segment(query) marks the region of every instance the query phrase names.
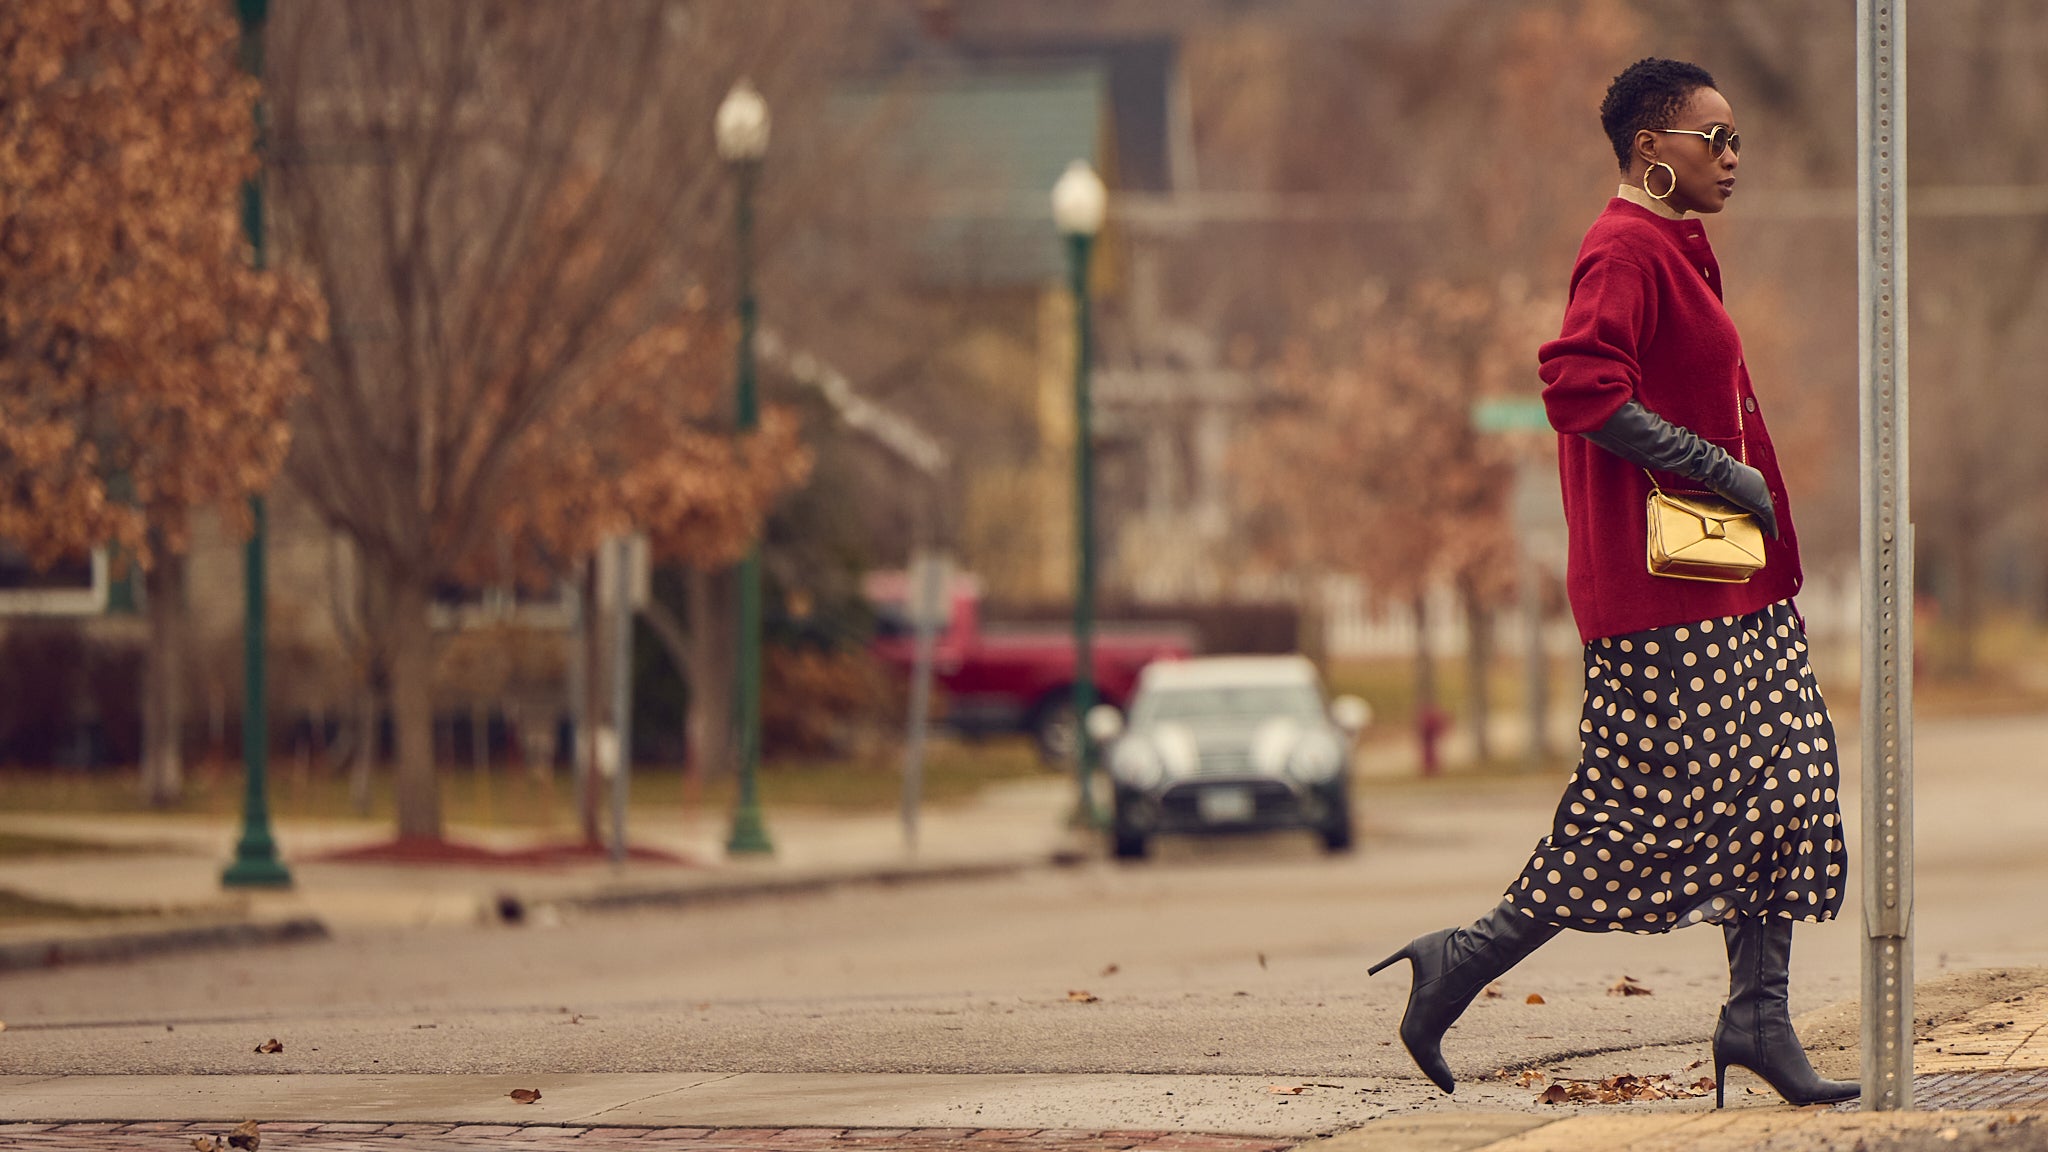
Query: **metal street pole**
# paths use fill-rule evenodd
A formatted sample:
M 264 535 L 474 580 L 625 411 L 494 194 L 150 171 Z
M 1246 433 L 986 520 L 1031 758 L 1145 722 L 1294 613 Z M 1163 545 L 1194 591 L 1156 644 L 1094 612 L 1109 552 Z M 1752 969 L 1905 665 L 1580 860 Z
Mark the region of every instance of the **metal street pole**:
M 901 812 L 906 851 L 915 854 L 918 844 L 919 807 L 921 800 L 926 729 L 928 725 L 936 639 L 950 605 L 950 567 L 943 555 L 929 547 L 922 538 L 910 565 L 906 601 L 914 631 L 913 668 L 907 726 Z M 928 531 L 921 524 L 919 535 L 925 537 Z
M 251 497 L 252 528 L 245 550 L 245 698 L 243 728 L 245 786 L 243 830 L 233 861 L 221 874 L 224 887 L 289 887 L 293 877 L 279 859 L 270 826 L 266 787 L 268 740 L 265 651 L 266 643 L 266 584 L 265 543 L 268 513 L 262 495 Z M 262 38 L 269 0 L 236 0 L 241 30 L 242 64 L 247 71 L 260 78 L 262 71 Z M 252 250 L 252 263 L 259 269 L 265 266 L 261 170 L 243 185 L 243 225 Z M 264 146 L 262 106 L 259 100 L 255 113 L 259 156 Z
M 1091 827 L 1104 824 L 1103 816 L 1095 804 L 1093 780 L 1097 750 L 1087 732 L 1087 717 L 1096 702 L 1093 650 L 1095 575 L 1094 499 L 1090 378 L 1092 327 L 1088 273 L 1093 234 L 1077 231 L 1068 235 L 1071 279 L 1075 311 L 1075 465 L 1077 573 L 1073 622 L 1076 656 L 1073 696 L 1075 754 L 1080 819 Z
M 1086 159 L 1071 161 L 1052 189 L 1052 216 L 1057 229 L 1067 240 L 1076 329 L 1074 356 L 1075 419 L 1074 436 L 1077 575 L 1074 598 L 1075 672 L 1072 692 L 1074 759 L 1078 791 L 1077 821 L 1090 827 L 1103 827 L 1106 822 L 1094 801 L 1093 781 L 1096 753 L 1087 731 L 1087 716 L 1097 700 L 1093 654 L 1095 571 L 1095 546 L 1090 373 L 1092 357 L 1091 308 L 1088 273 L 1093 241 L 1107 220 L 1107 187 Z
M 1867 1111 L 1903 1110 L 1912 1106 L 1912 919 L 1913 887 L 1912 678 L 1914 582 L 1908 475 L 1906 0 L 1858 0 L 1859 266 L 1862 679 L 1863 842 L 1862 1105 Z
M 731 854 L 767 854 L 773 851 L 759 806 L 757 777 L 760 760 L 761 617 L 761 548 L 757 541 L 739 567 L 740 602 L 737 709 L 740 747 L 739 792 L 726 851 Z M 755 358 L 757 307 L 752 275 L 753 195 L 758 159 L 742 159 L 733 163 L 738 182 L 736 218 L 740 332 L 737 359 L 737 426 L 743 434 L 759 427 Z

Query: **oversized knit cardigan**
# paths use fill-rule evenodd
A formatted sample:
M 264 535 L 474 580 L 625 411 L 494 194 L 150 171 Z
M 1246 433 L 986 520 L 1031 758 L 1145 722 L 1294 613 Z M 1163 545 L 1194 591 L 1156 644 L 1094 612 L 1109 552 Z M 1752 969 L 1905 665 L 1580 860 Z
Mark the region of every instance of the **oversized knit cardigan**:
M 1747 370 L 1739 334 L 1723 307 L 1720 268 L 1697 218 L 1667 219 L 1617 196 L 1589 229 L 1575 265 L 1561 335 L 1538 351 L 1548 418 L 1559 434 L 1559 463 L 1569 542 L 1566 589 L 1583 641 L 1755 611 L 1795 595 L 1803 581 L 1795 529 L 1774 449 Z M 1772 497 L 1780 538 L 1766 543 L 1766 567 L 1744 584 L 1718 584 L 1650 575 L 1646 567 L 1646 502 L 1651 483 L 1645 472 L 1584 438 L 1630 399 L 1734 454 L 1762 472 Z M 1667 491 L 1702 492 L 1699 482 L 1660 472 L 1656 482 Z

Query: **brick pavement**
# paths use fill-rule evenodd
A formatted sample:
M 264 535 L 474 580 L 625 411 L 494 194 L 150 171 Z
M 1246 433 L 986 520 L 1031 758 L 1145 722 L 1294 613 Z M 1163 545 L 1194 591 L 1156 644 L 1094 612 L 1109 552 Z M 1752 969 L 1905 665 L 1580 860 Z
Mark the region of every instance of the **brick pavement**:
M 521 1149 L 573 1147 L 584 1152 L 673 1149 L 679 1152 L 960 1152 L 1283 1152 L 1297 1144 L 1293 1139 L 1172 1132 L 1005 1129 L 680 1128 L 524 1126 L 473 1124 L 265 1123 L 261 1125 L 261 1146 L 272 1152 L 413 1152 L 436 1149 Z M 208 1134 L 225 1138 L 238 1122 L 158 1122 L 126 1123 L 0 1124 L 0 1148 L 65 1152 L 183 1152 Z

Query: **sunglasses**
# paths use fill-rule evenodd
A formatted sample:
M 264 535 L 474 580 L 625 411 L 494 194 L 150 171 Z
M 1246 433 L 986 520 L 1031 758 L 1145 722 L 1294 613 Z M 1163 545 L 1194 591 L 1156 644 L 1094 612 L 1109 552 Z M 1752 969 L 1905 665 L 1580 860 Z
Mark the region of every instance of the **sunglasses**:
M 1651 131 L 1663 134 L 1685 134 L 1699 136 L 1707 141 L 1712 156 L 1719 157 L 1726 151 L 1734 151 L 1739 154 L 1741 147 L 1740 135 L 1726 125 L 1716 124 L 1708 131 L 1673 129 L 1652 129 Z

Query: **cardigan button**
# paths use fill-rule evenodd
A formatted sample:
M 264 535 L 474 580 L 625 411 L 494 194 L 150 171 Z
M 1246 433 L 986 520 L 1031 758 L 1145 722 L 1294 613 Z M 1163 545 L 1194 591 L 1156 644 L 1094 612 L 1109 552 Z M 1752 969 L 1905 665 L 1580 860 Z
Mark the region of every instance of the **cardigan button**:
M 1745 410 L 1753 415 L 1756 411 L 1757 407 L 1754 397 L 1746 397 L 1744 403 Z

